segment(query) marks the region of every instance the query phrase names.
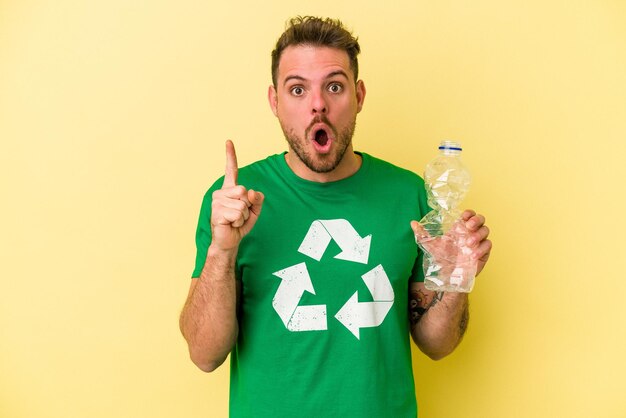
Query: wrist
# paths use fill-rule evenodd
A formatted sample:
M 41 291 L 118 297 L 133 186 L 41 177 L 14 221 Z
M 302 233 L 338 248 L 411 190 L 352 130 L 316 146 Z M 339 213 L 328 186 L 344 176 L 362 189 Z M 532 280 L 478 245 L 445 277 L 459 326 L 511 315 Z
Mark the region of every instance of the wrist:
M 223 249 L 215 245 L 211 244 L 208 249 L 204 266 L 200 277 L 214 282 L 219 281 L 230 281 L 234 278 L 237 252 L 237 248 L 231 249 Z
M 238 251 L 238 247 L 230 248 L 222 248 L 217 245 L 213 243 L 209 247 L 207 253 L 207 263 L 209 259 L 214 260 L 219 260 L 228 264 L 235 264 Z

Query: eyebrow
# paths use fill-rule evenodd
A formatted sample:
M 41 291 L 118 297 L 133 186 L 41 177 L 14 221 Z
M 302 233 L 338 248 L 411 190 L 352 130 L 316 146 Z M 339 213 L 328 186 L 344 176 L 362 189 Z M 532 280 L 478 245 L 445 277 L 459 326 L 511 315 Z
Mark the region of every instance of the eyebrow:
M 337 70 L 332 72 L 331 72 L 325 77 L 326 79 L 331 78 L 335 76 L 342 76 L 347 79 L 349 79 L 345 71 L 341 70 Z M 288 81 L 295 80 L 301 81 L 305 81 L 307 80 L 303 77 L 298 75 L 293 75 L 286 77 L 284 81 L 283 80 L 283 85 L 286 85 Z
M 330 73 L 325 77 L 327 78 L 331 78 L 335 76 L 340 75 L 347 79 L 348 79 L 348 75 L 342 70 L 338 70 Z
M 293 80 L 305 81 L 306 80 L 304 77 L 296 75 L 294 75 L 286 77 L 283 83 L 283 85 L 286 85 L 288 81 Z

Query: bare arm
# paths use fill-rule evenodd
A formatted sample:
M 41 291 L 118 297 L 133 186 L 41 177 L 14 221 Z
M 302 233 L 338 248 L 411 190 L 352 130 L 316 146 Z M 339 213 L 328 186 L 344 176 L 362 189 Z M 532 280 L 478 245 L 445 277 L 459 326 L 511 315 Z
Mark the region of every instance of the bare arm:
M 437 293 L 426 289 L 424 283 L 412 283 L 409 290 L 409 298 L 411 333 L 413 339 L 422 352 L 434 360 L 438 360 L 450 354 L 459 344 L 466 330 L 469 318 L 469 305 L 467 293 Z
M 458 345 L 461 341 L 467 328 L 469 320 L 469 302 L 467 293 L 437 292 L 428 290 L 423 283 L 411 283 L 409 290 L 409 309 L 412 338 L 421 350 L 432 359 L 437 360 L 449 355 Z M 477 275 L 482 271 L 489 257 L 492 245 L 490 240 L 488 240 L 489 230 L 484 224 L 485 220 L 482 215 L 477 215 L 474 211 L 468 210 L 461 214 L 471 235 L 468 242 L 472 250 L 472 257 L 477 260 Z M 414 220 L 411 224 L 417 238 L 424 231 Z
M 201 370 L 208 372 L 213 371 L 222 364 L 234 346 L 238 336 L 237 304 L 241 294 L 240 284 L 235 277 L 236 257 L 241 239 L 252 229 L 258 218 L 264 198 L 263 194 L 237 185 L 237 162 L 233 144 L 229 140 L 226 147 L 227 161 L 223 187 L 213 193 L 211 211 L 211 226 L 212 240 L 207 252 L 205 264 L 199 278 L 192 280 L 188 296 L 180 317 L 180 329 L 187 342 L 191 359 Z
M 206 372 L 211 372 L 221 365 L 227 357 L 236 341 L 238 333 L 238 324 L 236 314 L 238 300 L 240 291 L 240 283 L 235 280 L 234 267 L 236 254 L 221 253 L 210 247 L 205 265 L 199 278 L 191 281 L 188 297 L 180 317 L 180 330 L 187 341 L 191 360 L 202 370 Z

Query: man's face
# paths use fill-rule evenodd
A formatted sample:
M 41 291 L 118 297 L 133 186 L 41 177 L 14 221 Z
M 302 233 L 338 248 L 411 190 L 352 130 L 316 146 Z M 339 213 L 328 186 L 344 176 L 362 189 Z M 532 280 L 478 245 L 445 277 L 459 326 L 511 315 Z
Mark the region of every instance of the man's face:
M 333 48 L 301 45 L 287 47 L 283 52 L 279 63 L 276 87 L 270 86 L 269 99 L 273 112 L 278 118 L 290 149 L 307 168 L 316 173 L 328 173 L 340 166 L 346 151 L 352 152 L 351 140 L 354 131 L 357 113 L 361 110 L 365 94 L 365 88 L 361 80 L 355 84 L 354 75 L 350 67 L 349 58 L 345 51 Z

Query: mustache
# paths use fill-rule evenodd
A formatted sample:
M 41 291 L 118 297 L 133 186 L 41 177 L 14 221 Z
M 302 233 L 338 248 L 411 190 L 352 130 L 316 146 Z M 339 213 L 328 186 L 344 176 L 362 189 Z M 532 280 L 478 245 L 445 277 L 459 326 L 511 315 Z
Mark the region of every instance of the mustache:
M 313 126 L 314 124 L 319 123 L 324 123 L 330 126 L 331 124 L 327 117 L 326 116 L 322 114 L 319 114 L 315 116 L 309 125 L 309 128 Z
M 316 115 L 312 120 L 309 125 L 306 129 L 305 131 L 305 135 L 307 138 L 310 132 L 310 131 L 314 125 L 319 123 L 323 123 L 329 127 L 332 131 L 336 138 L 337 132 L 335 128 L 325 115 Z

